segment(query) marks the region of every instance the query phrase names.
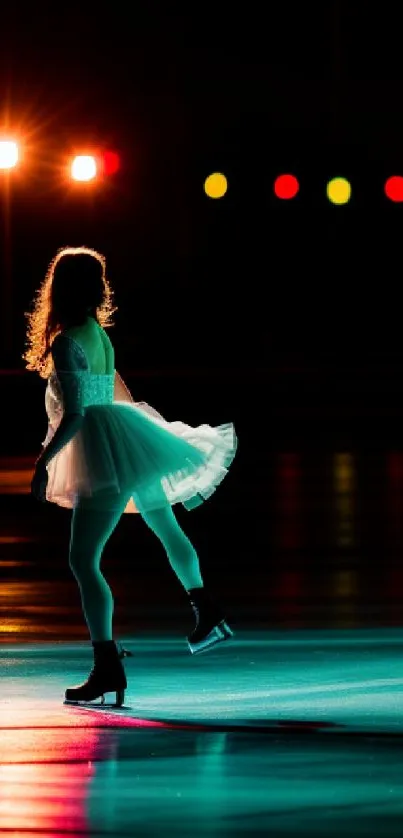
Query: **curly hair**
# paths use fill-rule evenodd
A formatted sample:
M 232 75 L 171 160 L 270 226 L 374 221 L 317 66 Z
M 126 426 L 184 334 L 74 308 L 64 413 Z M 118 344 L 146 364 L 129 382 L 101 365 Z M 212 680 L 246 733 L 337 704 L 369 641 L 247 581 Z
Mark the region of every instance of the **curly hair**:
M 24 313 L 28 322 L 26 338 L 27 348 L 23 356 L 28 370 L 37 371 L 42 378 L 48 378 L 53 366 L 50 351 L 53 341 L 57 334 L 65 328 L 85 322 L 86 317 L 91 314 L 104 329 L 113 325 L 112 315 L 117 309 L 113 304 L 113 292 L 106 275 L 106 260 L 102 254 L 91 248 L 82 246 L 60 248 L 50 264 L 45 277 L 34 299 L 32 311 Z

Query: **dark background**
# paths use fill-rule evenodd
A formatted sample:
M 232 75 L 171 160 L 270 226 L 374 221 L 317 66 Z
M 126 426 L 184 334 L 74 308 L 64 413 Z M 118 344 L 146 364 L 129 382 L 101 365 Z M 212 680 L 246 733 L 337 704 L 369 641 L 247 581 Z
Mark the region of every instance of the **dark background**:
M 1 307 L 2 455 L 37 455 L 47 428 L 43 402 L 45 382 L 23 368 L 26 311 L 56 249 L 64 244 L 94 246 L 106 254 L 118 311 L 110 334 L 116 348 L 116 365 L 136 398 L 147 400 L 170 419 L 180 418 L 191 424 L 234 421 L 241 445 L 229 478 L 206 508 L 185 519 L 212 569 L 239 566 L 256 561 L 248 597 L 264 597 L 260 573 L 275 542 L 278 519 L 286 526 L 298 506 L 305 536 L 280 555 L 279 565 L 293 576 L 295 563 L 314 577 L 316 564 L 332 554 L 336 567 L 363 574 L 369 560 L 375 569 L 384 540 L 391 473 L 385 451 L 400 451 L 403 423 L 401 301 L 403 205 L 391 204 L 382 192 L 386 177 L 403 173 L 402 63 L 399 18 L 394 4 L 331 2 L 323 4 L 158 4 L 68 7 L 5 12 L 0 35 L 0 80 L 4 130 L 21 139 L 23 161 L 9 179 L 3 177 Z M 361 534 L 350 547 L 335 548 L 332 512 L 334 451 L 356 451 L 354 491 L 361 491 L 354 515 Z M 116 175 L 88 187 L 71 184 L 64 171 L 69 154 L 87 145 L 118 150 L 122 167 Z M 302 451 L 295 473 L 302 493 L 278 514 L 282 456 Z M 331 206 L 324 193 L 327 181 L 338 174 L 351 180 L 353 193 L 349 205 Z M 40 527 L 68 531 L 65 510 L 34 507 L 32 498 L 24 499 Z M 302 187 L 296 200 L 281 203 L 273 194 L 273 179 L 284 171 L 298 176 Z M 203 192 L 203 181 L 211 171 L 224 171 L 230 186 L 224 200 L 210 201 Z M 126 546 L 131 523 L 125 519 L 120 537 Z M 371 597 L 376 602 L 378 578 L 374 576 Z
M 17 366 L 24 333 L 21 314 L 30 301 L 56 248 L 63 244 L 86 242 L 106 252 L 119 308 L 115 342 L 124 349 L 123 363 L 133 369 L 182 368 L 273 366 L 288 360 L 302 365 L 323 362 L 323 355 L 367 362 L 401 346 L 393 324 L 398 322 L 401 209 L 383 196 L 384 177 L 401 172 L 402 140 L 400 48 L 397 20 L 357 3 L 334 2 L 303 7 L 290 3 L 267 9 L 201 5 L 184 12 L 153 3 L 130 17 L 122 3 L 107 15 L 94 8 L 39 11 L 3 24 L 1 52 L 3 124 L 21 138 L 23 161 L 10 182 L 7 246 L 12 278 L 11 336 L 3 351 L 3 366 Z M 70 184 L 62 166 L 73 148 L 82 145 L 114 147 L 121 155 L 121 172 L 107 181 L 88 188 Z M 284 205 L 273 197 L 272 182 L 281 171 L 294 171 L 303 184 L 298 199 Z M 347 207 L 333 207 L 325 197 L 325 183 L 337 173 L 352 179 L 353 199 Z M 226 172 L 230 190 L 223 201 L 208 201 L 201 189 L 205 176 L 216 169 Z
M 25 16 L 7 12 L 1 35 L 1 79 L 4 125 L 21 138 L 23 162 L 10 178 L 9 193 L 3 188 L 3 287 L 7 273 L 10 289 L 3 302 L 2 368 L 20 368 L 26 310 L 57 246 L 86 243 L 105 251 L 119 309 L 114 337 L 119 365 L 127 374 L 160 370 L 166 375 L 222 370 L 223 381 L 239 376 L 237 389 L 246 400 L 247 379 L 258 404 L 280 385 L 269 376 L 284 367 L 333 376 L 334 366 L 361 367 L 381 363 L 387 371 L 401 361 L 400 318 L 401 206 L 387 202 L 382 190 L 386 176 L 402 172 L 401 74 L 398 20 L 363 4 L 336 2 L 303 6 L 287 2 L 276 9 L 250 5 L 246 11 L 222 4 L 172 9 L 156 3 L 129 14 L 122 3 L 106 14 L 95 7 L 39 10 Z M 90 188 L 70 184 L 63 167 L 72 149 L 82 145 L 105 146 L 119 151 L 122 163 L 120 173 Z M 325 197 L 325 182 L 338 173 L 352 180 L 353 196 L 349 206 L 333 207 Z M 297 200 L 281 203 L 273 196 L 272 181 L 282 171 L 293 171 L 302 183 Z M 202 187 L 207 173 L 224 170 L 229 182 L 229 192 L 223 201 L 207 200 Z

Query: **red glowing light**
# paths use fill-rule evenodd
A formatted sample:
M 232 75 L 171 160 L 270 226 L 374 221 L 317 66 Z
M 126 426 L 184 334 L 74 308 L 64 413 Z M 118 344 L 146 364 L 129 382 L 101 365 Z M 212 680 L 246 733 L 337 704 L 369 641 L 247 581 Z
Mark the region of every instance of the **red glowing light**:
M 297 179 L 294 175 L 284 174 L 277 177 L 274 184 L 274 191 L 276 196 L 281 199 L 286 200 L 294 198 L 297 194 L 299 190 L 299 183 Z
M 391 201 L 396 202 L 403 202 L 403 176 L 393 176 L 388 178 L 385 184 L 384 190 L 386 195 Z
M 102 157 L 103 170 L 106 175 L 113 175 L 119 170 L 120 166 L 120 157 L 116 152 L 112 151 L 105 151 Z

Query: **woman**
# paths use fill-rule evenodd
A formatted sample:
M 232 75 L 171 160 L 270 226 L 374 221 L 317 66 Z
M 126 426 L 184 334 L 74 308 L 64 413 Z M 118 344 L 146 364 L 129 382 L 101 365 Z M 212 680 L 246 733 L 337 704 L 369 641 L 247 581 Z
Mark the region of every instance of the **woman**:
M 138 512 L 163 545 L 173 570 L 188 593 L 196 618 L 196 628 L 187 640 L 192 653 L 201 652 L 232 636 L 220 607 L 211 600 L 204 588 L 197 553 L 175 518 L 172 506 L 180 501 L 189 510 L 209 497 L 226 474 L 236 450 L 236 438 L 233 425 L 191 427 L 179 421 L 169 423 L 146 403 L 135 403 L 115 367 L 114 348 L 105 329 L 112 325 L 112 290 L 106 275 L 105 258 L 95 250 L 80 247 L 61 249 L 52 262 L 35 299 L 32 312 L 25 314 L 28 320 L 26 366 L 48 380 L 45 397 L 49 426 L 42 452 L 37 461 L 31 487 L 35 498 L 72 509 L 69 563 L 80 588 L 83 610 L 94 648 L 94 666 L 85 684 L 66 690 L 66 702 L 89 702 L 109 692 L 116 692 L 116 705 L 122 705 L 127 684 L 122 659 L 112 635 L 113 595 L 100 569 L 102 551 L 123 512 Z

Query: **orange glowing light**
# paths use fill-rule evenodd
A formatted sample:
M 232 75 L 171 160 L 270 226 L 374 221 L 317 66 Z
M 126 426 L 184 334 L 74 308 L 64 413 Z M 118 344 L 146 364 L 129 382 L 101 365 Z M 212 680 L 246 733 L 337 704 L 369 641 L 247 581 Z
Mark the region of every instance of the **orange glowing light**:
M 90 155 L 78 155 L 73 159 L 71 167 L 71 175 L 74 180 L 82 182 L 87 182 L 93 180 L 97 174 L 97 163 L 95 158 Z
M 223 197 L 226 193 L 228 188 L 228 184 L 227 179 L 223 173 L 216 172 L 209 175 L 206 179 L 204 183 L 204 190 L 207 196 L 213 199 L 219 199 Z
M 17 165 L 19 158 L 19 150 L 18 145 L 15 141 L 7 140 L 0 140 L 0 169 L 9 169 L 13 168 Z

